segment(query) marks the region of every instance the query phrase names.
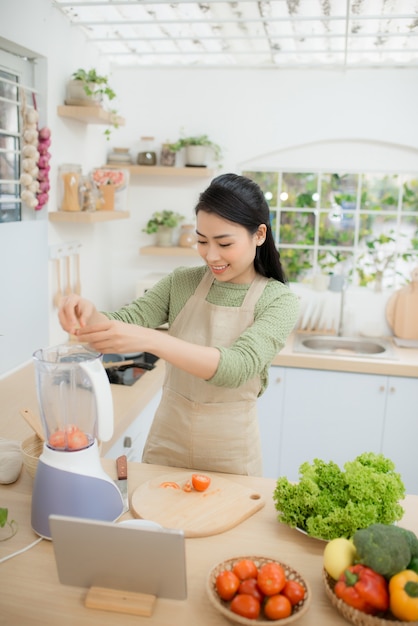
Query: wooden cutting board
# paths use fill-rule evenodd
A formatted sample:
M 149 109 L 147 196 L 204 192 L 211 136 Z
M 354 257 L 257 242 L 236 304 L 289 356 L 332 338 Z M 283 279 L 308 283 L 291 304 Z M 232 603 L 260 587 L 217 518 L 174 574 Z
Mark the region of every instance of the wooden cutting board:
M 395 336 L 404 339 L 409 339 L 413 340 L 418 339 L 418 268 L 415 268 L 412 273 L 412 279 L 410 284 L 394 292 L 387 303 L 386 312 L 386 319 Z
M 176 481 L 181 487 L 186 481 L 191 480 L 192 472 L 180 470 L 152 479 L 141 485 L 133 492 L 131 500 L 131 512 L 137 517 L 154 521 L 167 528 L 183 530 L 186 537 L 202 537 L 222 533 L 234 527 L 265 506 L 265 502 L 260 494 L 239 484 L 219 476 L 206 473 L 211 479 L 211 483 L 207 490 L 203 492 L 192 491 L 186 492 L 182 489 L 165 488 L 160 486 L 163 482 Z

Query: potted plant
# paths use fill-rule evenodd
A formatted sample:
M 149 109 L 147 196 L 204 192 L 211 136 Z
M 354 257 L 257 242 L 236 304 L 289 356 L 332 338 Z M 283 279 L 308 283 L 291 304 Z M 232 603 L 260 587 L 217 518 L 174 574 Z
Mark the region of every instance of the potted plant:
M 172 245 L 173 229 L 177 227 L 184 218 L 185 217 L 180 214 L 170 210 L 164 210 L 160 212 L 154 212 L 143 230 L 144 233 L 156 235 L 156 245 L 166 247 Z
M 99 75 L 95 69 L 86 70 L 81 68 L 72 74 L 71 78 L 67 84 L 65 104 L 76 106 L 102 106 L 106 97 L 110 101 L 116 97 L 116 94 L 109 84 L 109 78 L 105 75 Z M 117 117 L 117 111 L 111 108 L 112 120 L 112 124 L 114 128 L 118 128 Z M 110 136 L 110 130 L 106 129 L 104 133 L 108 140 Z
M 104 75 L 99 75 L 95 69 L 85 70 L 80 68 L 72 74 L 71 79 L 67 85 L 67 93 L 66 104 L 81 106 L 98 106 L 102 104 L 104 96 L 109 100 L 113 100 L 117 95 L 109 85 L 108 77 Z
M 215 161 L 220 162 L 222 155 L 222 150 L 220 146 L 209 139 L 208 135 L 200 135 L 196 136 L 182 137 L 174 143 L 169 144 L 170 151 L 177 152 L 184 148 L 186 149 L 185 161 L 186 165 L 193 166 L 202 167 L 206 166 L 206 161 L 208 150 L 212 152 Z

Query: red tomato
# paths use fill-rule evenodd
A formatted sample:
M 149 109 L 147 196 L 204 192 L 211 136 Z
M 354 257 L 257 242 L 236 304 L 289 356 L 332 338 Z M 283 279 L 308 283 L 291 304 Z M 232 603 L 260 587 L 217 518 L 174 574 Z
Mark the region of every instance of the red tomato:
M 267 618 L 271 620 L 275 620 L 282 619 L 288 617 L 292 614 L 292 606 L 290 600 L 282 594 L 278 594 L 269 597 L 266 602 L 264 606 L 264 614 Z
M 192 488 L 192 486 L 191 481 L 187 480 L 183 485 L 182 487 L 183 491 L 187 492 L 191 492 Z
M 66 443 L 65 442 L 65 435 L 64 431 L 60 430 L 54 432 L 49 436 L 48 441 L 49 445 L 54 448 L 65 448 Z
M 293 606 L 297 604 L 303 600 L 305 596 L 305 588 L 299 582 L 292 580 L 288 580 L 285 585 L 281 592 L 284 596 L 288 598 L 292 605 Z
M 205 491 L 209 486 L 211 482 L 211 478 L 205 475 L 199 474 L 192 474 L 192 484 L 195 490 L 196 490 L 200 492 Z
M 232 571 L 228 570 L 224 570 L 217 575 L 216 582 L 216 589 L 220 597 L 224 600 L 231 600 L 235 595 L 238 589 L 240 582 L 238 578 Z
M 258 573 L 257 567 L 253 561 L 249 559 L 243 559 L 235 564 L 232 571 L 236 574 L 241 581 L 251 578 L 256 578 Z
M 89 441 L 87 435 L 83 432 L 79 430 L 74 430 L 74 431 L 67 433 L 68 448 L 72 450 L 79 450 L 88 447 Z
M 257 584 L 257 580 L 254 578 L 250 578 L 241 582 L 238 590 L 238 594 L 246 594 L 251 595 L 257 599 L 261 603 L 264 597 L 263 593 L 262 593 Z
M 277 563 L 267 563 L 260 567 L 257 578 L 257 582 L 260 589 L 265 595 L 270 596 L 280 593 L 284 586 L 286 581 L 285 573 L 282 567 Z
M 259 616 L 260 610 L 260 602 L 255 598 L 251 595 L 245 594 L 239 594 L 234 597 L 230 605 L 231 611 L 241 616 L 251 619 L 255 619 Z

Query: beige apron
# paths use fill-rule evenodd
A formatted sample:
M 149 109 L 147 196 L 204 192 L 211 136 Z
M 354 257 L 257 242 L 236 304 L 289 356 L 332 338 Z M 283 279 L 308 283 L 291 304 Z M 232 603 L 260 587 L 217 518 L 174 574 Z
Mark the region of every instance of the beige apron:
M 143 462 L 207 471 L 216 471 L 246 475 L 262 475 L 262 462 L 256 403 L 260 387 L 260 379 L 258 375 L 238 388 L 233 389 L 214 386 L 205 381 L 167 363 L 162 399 L 156 413 L 145 447 L 143 457 Z M 208 270 L 195 292 L 189 299 L 171 326 L 169 333 L 186 341 L 200 345 L 229 347 L 254 320 L 254 308 L 268 280 L 258 274 L 247 292 L 241 307 L 218 306 L 207 302 L 206 298 L 214 279 Z

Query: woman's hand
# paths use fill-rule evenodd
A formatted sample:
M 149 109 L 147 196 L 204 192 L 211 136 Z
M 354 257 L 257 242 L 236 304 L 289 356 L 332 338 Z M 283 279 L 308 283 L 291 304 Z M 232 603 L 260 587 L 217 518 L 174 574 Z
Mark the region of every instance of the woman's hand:
M 82 328 L 89 324 L 102 321 L 104 319 L 108 319 L 103 315 L 99 313 L 93 303 L 83 298 L 76 294 L 70 294 L 61 301 L 58 313 L 58 318 L 63 329 L 71 334 L 75 334 L 78 328 Z
M 136 325 L 114 320 L 110 320 L 98 313 L 102 318 L 97 322 L 79 328 L 74 332 L 80 341 L 88 343 L 93 349 L 102 353 L 115 353 L 120 354 L 145 351 L 148 346 L 150 333 L 156 332 Z

